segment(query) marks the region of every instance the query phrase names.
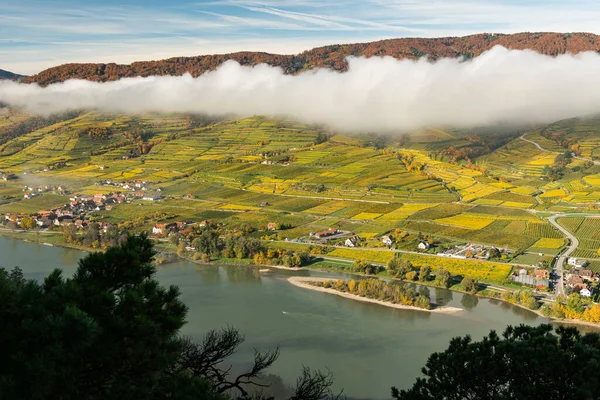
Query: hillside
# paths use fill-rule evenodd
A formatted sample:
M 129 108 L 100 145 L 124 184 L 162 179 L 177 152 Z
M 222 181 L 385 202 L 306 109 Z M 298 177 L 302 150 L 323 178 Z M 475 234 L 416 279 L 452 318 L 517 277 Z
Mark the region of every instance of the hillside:
M 0 80 L 4 79 L 13 80 L 18 80 L 25 77 L 26 76 L 17 74 L 4 70 L 0 69 Z
M 209 70 L 213 70 L 228 60 L 234 60 L 243 65 L 254 65 L 262 63 L 280 67 L 288 74 L 292 74 L 315 68 L 330 68 L 341 71 L 346 70 L 348 66 L 346 60 L 347 56 L 389 56 L 399 59 L 415 59 L 426 55 L 433 60 L 445 57 L 475 57 L 497 45 L 512 49 L 531 49 L 543 54 L 554 56 L 566 53 L 577 53 L 585 51 L 600 51 L 600 41 L 597 35 L 586 33 L 520 33 L 507 35 L 503 34 L 480 34 L 462 37 L 428 38 L 406 38 L 385 40 L 367 43 L 325 46 L 306 51 L 297 55 L 281 55 L 257 52 L 243 52 L 219 55 L 210 55 L 191 57 L 179 57 L 158 61 L 135 62 L 130 65 L 106 64 L 66 64 L 45 70 L 36 75 L 26 78 L 25 82 L 45 85 L 70 79 L 84 79 L 101 82 L 115 80 L 125 77 L 161 75 L 180 75 L 187 73 L 197 76 Z
M 183 115 L 117 115 L 87 113 L 65 116 L 58 121 L 44 121 L 46 125 L 10 136 L 0 146 L 0 171 L 17 174 L 18 179 L 0 183 L 0 212 L 34 212 L 68 202 L 69 197 L 59 193 L 49 193 L 30 199 L 23 198 L 23 184 L 65 185 L 72 193 L 91 195 L 122 190 L 117 182 L 146 180 L 152 183 L 150 191 L 160 187 L 165 200 L 153 203 L 134 201 L 100 213 L 105 221 L 122 224 L 135 220 L 145 229 L 151 229 L 154 223 L 179 218 L 194 220 L 214 219 L 229 226 L 245 223 L 261 227 L 273 221 L 290 227 L 282 238 L 297 240 L 333 226 L 358 234 L 370 245 L 377 245 L 381 236 L 400 228 L 414 238 L 420 233 L 436 238 L 440 243 L 467 242 L 490 244 L 526 252 L 515 261 L 528 264 L 556 254 L 563 242 L 560 234 L 545 221 L 529 211 L 587 210 L 600 196 L 600 166 L 588 166 L 581 160 L 574 161 L 562 179 L 551 183 L 543 177 L 544 167 L 555 163 L 556 153 L 537 149 L 517 137 L 499 148 L 494 138 L 481 142 L 476 133 L 431 129 L 416 133 L 401 144 L 396 138 L 374 137 L 370 135 L 344 136 L 293 121 L 254 117 L 236 120 L 209 120 Z M 555 135 L 572 126 L 563 140 L 580 144 L 584 156 L 593 154 L 598 145 L 589 134 L 591 122 L 572 120 L 529 132 L 527 136 L 559 151 L 563 149 L 541 135 L 551 131 Z M 483 155 L 473 158 L 473 165 L 461 157 L 488 146 Z M 5 136 L 14 131 L 11 124 L 22 116 L 15 114 L 5 124 Z M 334 256 L 347 257 L 349 249 L 335 249 Z M 411 250 L 412 239 L 401 244 Z M 466 150 L 450 152 L 450 148 Z

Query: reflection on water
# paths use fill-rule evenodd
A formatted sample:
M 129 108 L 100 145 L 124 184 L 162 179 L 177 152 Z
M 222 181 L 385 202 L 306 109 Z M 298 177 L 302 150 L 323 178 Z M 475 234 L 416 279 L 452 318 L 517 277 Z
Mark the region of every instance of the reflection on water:
M 462 294 L 461 303 L 462 306 L 467 310 L 471 310 L 475 308 L 478 304 L 479 303 L 479 299 L 477 296 L 468 294 Z
M 73 265 L 77 264 L 78 261 L 81 256 L 81 253 L 77 251 L 71 250 L 64 250 L 60 253 L 62 253 L 62 261 L 63 265 Z
M 439 305 L 444 306 L 448 305 L 453 299 L 453 292 L 449 290 L 441 288 L 436 287 L 435 290 L 435 298 L 434 302 Z
M 229 283 L 243 283 L 245 284 L 250 283 L 254 283 L 261 284 L 261 277 L 257 270 L 253 268 L 246 266 L 224 266 L 223 268 L 226 274 Z
M 221 277 L 221 273 L 220 268 L 207 268 L 204 266 L 198 265 L 194 265 L 194 273 L 201 275 L 202 280 L 209 284 L 216 284 L 220 282 L 222 278 Z

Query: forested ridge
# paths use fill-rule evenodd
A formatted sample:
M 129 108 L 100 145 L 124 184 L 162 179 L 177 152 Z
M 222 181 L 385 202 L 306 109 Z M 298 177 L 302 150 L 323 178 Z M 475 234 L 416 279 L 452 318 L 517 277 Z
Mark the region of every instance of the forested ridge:
M 282 55 L 259 52 L 247 52 L 189 57 L 177 57 L 164 60 L 136 62 L 129 65 L 121 65 L 113 63 L 103 64 L 66 64 L 45 70 L 36 75 L 26 78 L 25 82 L 46 85 L 71 79 L 83 79 L 100 82 L 111 81 L 124 77 L 168 75 L 176 76 L 189 73 L 193 76 L 198 76 L 207 71 L 213 70 L 228 60 L 234 60 L 243 65 L 253 65 L 264 63 L 282 68 L 286 74 L 293 74 L 316 68 L 329 68 L 343 72 L 348 69 L 347 56 L 363 57 L 389 56 L 399 59 L 417 59 L 426 55 L 431 59 L 461 57 L 470 58 L 475 57 L 497 45 L 503 46 L 509 49 L 530 49 L 546 55 L 554 56 L 567 53 L 577 53 L 587 51 L 600 51 L 600 41 L 598 36 L 590 33 L 541 33 L 483 34 L 461 37 L 427 38 L 409 38 L 391 39 L 365 43 L 325 46 L 312 49 L 296 55 Z
M 0 69 L 0 80 L 4 79 L 13 80 L 18 80 L 25 77 L 25 76 L 13 73 L 13 72 L 8 71 Z

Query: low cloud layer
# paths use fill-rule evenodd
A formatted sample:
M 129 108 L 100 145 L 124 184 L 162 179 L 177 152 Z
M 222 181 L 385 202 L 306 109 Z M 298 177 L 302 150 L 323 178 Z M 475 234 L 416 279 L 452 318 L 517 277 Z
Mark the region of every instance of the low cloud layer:
M 343 73 L 327 70 L 310 71 L 297 76 L 284 75 L 280 69 L 264 65 L 244 67 L 230 60 L 217 70 L 195 78 L 191 76 L 132 78 L 106 83 L 72 80 L 42 88 L 38 86 L 4 81 L 0 83 L 0 101 L 36 113 L 45 114 L 83 108 L 109 112 L 135 113 L 150 112 L 187 112 L 192 113 L 284 116 L 308 122 L 325 124 L 337 129 L 351 131 L 404 131 L 429 126 L 473 127 L 501 123 L 542 123 L 600 112 L 600 55 L 593 53 L 549 57 L 530 51 L 519 51 L 496 47 L 472 60 L 445 59 L 432 63 L 424 59 L 414 61 L 389 58 L 350 58 L 350 71 Z

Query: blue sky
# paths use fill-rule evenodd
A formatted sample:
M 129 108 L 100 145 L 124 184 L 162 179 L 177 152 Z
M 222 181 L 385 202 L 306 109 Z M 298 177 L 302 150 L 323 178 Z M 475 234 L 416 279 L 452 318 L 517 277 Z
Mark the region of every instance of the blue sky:
M 285 53 L 296 53 L 316 46 L 337 43 L 348 43 L 409 36 L 414 37 L 458 36 L 484 32 L 561 31 L 583 31 L 600 33 L 600 1 L 556 0 L 320 0 L 194 0 L 0 0 L 0 68 L 19 73 L 31 74 L 51 66 L 68 62 L 112 62 L 127 63 L 137 60 L 147 60 L 246 50 Z

